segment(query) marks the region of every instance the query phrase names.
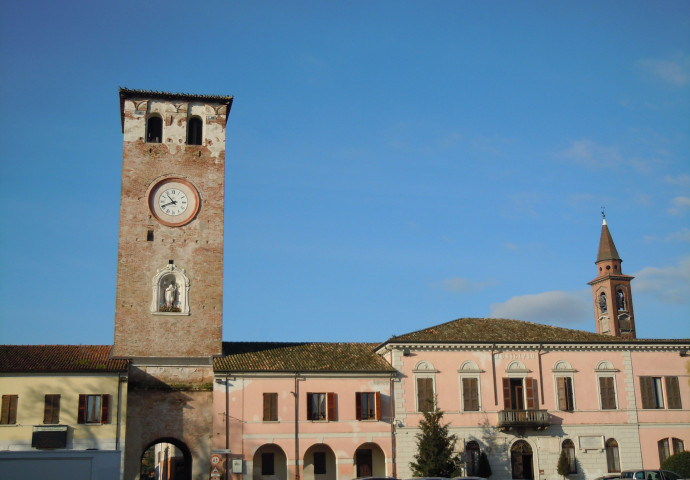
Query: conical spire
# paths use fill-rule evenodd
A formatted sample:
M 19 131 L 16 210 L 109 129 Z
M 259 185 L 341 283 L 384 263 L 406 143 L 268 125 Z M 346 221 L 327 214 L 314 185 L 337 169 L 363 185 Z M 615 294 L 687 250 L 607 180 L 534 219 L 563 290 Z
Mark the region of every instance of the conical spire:
M 617 251 L 609 230 L 606 221 L 604 217 L 603 221 L 600 240 L 598 253 L 596 262 L 607 260 L 621 260 Z

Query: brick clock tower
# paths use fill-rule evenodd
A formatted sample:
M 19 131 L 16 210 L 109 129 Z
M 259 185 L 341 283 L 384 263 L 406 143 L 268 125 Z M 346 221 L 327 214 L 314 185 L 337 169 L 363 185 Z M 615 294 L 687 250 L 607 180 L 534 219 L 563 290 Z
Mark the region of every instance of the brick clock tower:
M 631 290 L 631 281 L 634 277 L 622 274 L 621 261 L 604 217 L 602 227 L 598 253 L 596 263 L 598 276 L 588 284 L 592 286 L 597 333 L 605 334 L 628 338 L 636 338 L 635 324 Z
M 222 323 L 225 144 L 226 124 L 233 100 L 231 96 L 194 95 L 135 90 L 121 88 L 119 92 L 123 138 L 123 161 L 113 357 L 131 359 L 128 391 L 125 464 L 125 479 L 135 479 L 139 474 L 142 456 L 148 448 L 162 443 L 174 446 L 180 460 L 178 470 L 182 479 L 198 478 L 209 473 L 212 403 L 212 358 L 222 353 Z

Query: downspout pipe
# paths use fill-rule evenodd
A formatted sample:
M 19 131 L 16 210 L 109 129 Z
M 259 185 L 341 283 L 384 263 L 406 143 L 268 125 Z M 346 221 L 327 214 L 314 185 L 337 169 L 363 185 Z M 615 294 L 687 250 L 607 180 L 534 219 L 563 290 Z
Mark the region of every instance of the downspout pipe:
M 396 378 L 397 374 L 392 374 L 390 379 L 389 390 L 390 399 L 391 431 L 391 442 L 392 464 L 392 477 L 397 478 L 397 456 L 396 449 L 397 451 L 396 438 L 396 416 L 394 392 L 394 382 Z
M 229 434 L 230 430 L 229 425 L 229 421 L 230 417 L 229 412 L 229 375 L 226 374 L 225 381 L 225 446 L 226 452 L 230 447 Z M 225 452 L 225 476 L 226 480 L 230 480 L 230 474 L 231 470 L 229 454 Z
M 294 432 L 295 454 L 295 480 L 300 480 L 300 461 L 299 438 L 299 373 L 295 372 L 294 388 L 295 402 L 295 411 Z

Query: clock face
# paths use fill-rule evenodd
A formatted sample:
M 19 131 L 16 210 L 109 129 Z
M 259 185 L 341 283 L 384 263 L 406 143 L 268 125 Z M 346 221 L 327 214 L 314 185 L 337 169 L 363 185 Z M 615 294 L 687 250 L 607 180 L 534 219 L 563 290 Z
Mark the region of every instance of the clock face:
M 176 177 L 168 177 L 158 181 L 151 186 L 147 194 L 149 211 L 154 218 L 161 224 L 172 227 L 176 227 L 184 225 L 192 221 L 199 209 L 200 201 L 198 193 L 195 187 L 188 181 L 184 179 Z
M 186 194 L 179 188 L 168 188 L 163 190 L 158 199 L 158 203 L 161 210 L 166 214 L 172 216 L 177 216 L 183 214 L 186 210 L 189 203 Z

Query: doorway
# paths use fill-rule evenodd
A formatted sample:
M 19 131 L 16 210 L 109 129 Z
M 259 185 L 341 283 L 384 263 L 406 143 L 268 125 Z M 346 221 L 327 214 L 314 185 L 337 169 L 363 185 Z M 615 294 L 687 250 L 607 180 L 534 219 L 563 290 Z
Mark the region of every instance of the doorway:
M 533 467 L 533 454 L 530 446 L 525 440 L 520 440 L 511 445 L 511 457 L 512 479 L 530 480 L 534 480 Z

